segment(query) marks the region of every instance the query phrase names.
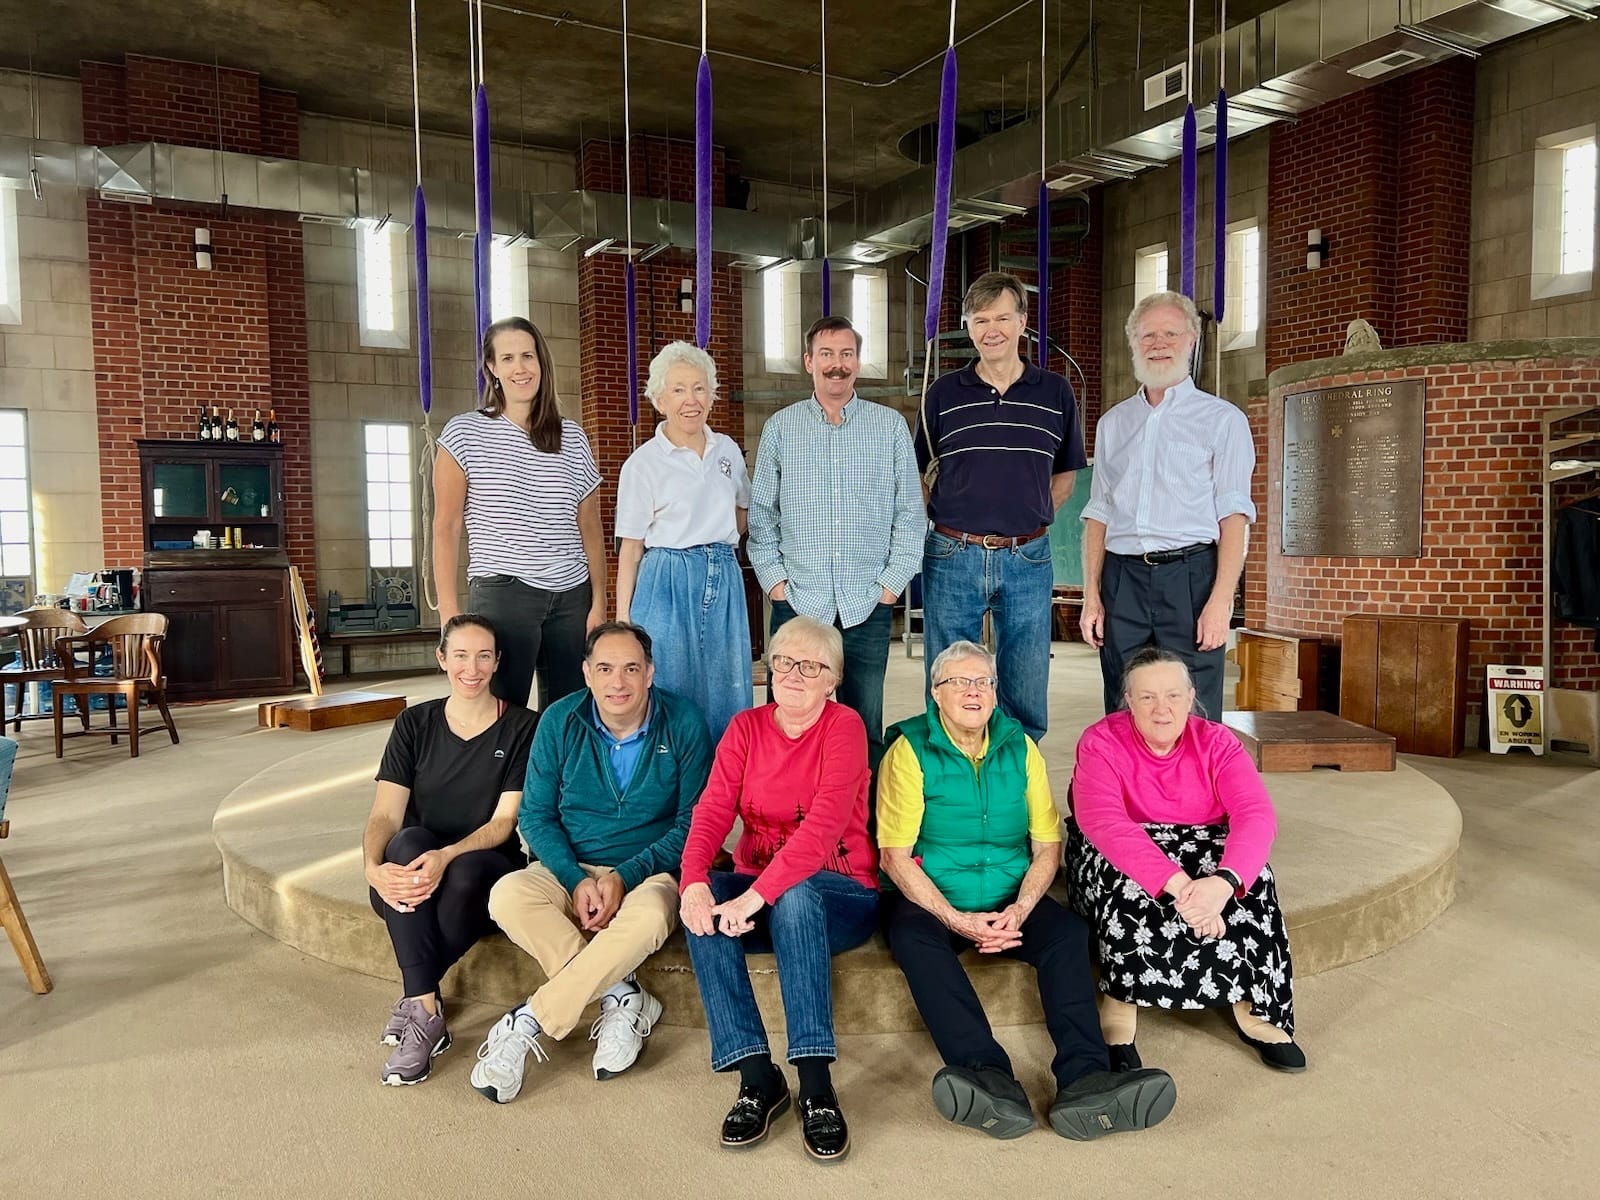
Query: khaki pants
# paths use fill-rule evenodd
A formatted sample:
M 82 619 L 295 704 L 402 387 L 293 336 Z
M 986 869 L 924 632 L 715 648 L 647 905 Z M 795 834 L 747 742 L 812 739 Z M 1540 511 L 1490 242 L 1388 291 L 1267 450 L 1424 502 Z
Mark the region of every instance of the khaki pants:
M 590 936 L 580 928 L 569 893 L 548 869 L 537 863 L 502 877 L 489 896 L 489 914 L 511 940 L 538 962 L 548 979 L 528 1001 L 540 1028 L 559 1041 L 578 1024 L 586 1007 L 629 974 L 664 943 L 677 924 L 679 897 L 677 882 L 667 872 L 650 876 L 628 891 L 608 927 Z M 599 876 L 601 868 L 580 864 L 591 877 Z

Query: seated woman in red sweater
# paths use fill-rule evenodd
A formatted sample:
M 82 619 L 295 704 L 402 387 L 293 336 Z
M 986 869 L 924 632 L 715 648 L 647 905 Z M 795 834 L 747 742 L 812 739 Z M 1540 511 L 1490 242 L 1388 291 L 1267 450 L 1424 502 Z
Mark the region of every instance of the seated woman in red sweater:
M 1071 903 L 1093 930 L 1099 958 L 1102 1027 L 1114 1070 L 1141 1066 L 1134 1044 L 1137 1006 L 1190 1009 L 1231 1005 L 1240 1036 L 1272 1068 L 1303 1071 L 1307 1059 L 1293 1040 L 1292 968 L 1286 929 L 1267 858 L 1276 832 L 1276 813 L 1258 772 L 1229 728 L 1191 714 L 1196 694 L 1183 660 L 1171 651 L 1150 647 L 1132 656 L 1124 672 L 1124 708 L 1087 729 L 1078 744 L 1067 858 Z
M 681 917 L 709 1027 L 713 1071 L 740 1071 L 741 1089 L 721 1128 L 724 1147 L 745 1148 L 764 1139 L 772 1122 L 791 1105 L 788 1082 L 773 1062 L 745 962 L 747 951 L 775 953 L 787 1025 L 788 1059 L 798 1068 L 802 1135 L 806 1150 L 817 1160 L 840 1160 L 849 1150 L 848 1130 L 831 1083 L 829 1066 L 836 1056 L 831 996 L 831 956 L 864 943 L 877 925 L 877 853 L 866 832 L 869 776 L 865 727 L 856 712 L 830 698 L 842 678 L 843 644 L 838 629 L 798 616 L 780 627 L 771 640 L 768 658 L 775 702 L 736 714 L 718 746 L 708 783 L 695 809 L 682 860 Z M 710 870 L 737 818 L 743 823 L 731 873 Z

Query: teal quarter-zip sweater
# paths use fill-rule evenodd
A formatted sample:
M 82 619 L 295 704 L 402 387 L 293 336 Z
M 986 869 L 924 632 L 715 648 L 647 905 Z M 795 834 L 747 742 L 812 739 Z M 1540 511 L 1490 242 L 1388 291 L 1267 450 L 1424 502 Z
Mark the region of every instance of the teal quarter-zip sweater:
M 706 785 L 713 752 L 704 716 L 692 702 L 660 688 L 651 688 L 647 744 L 626 788 L 619 789 L 609 761 L 609 751 L 591 717 L 592 693 L 584 689 L 553 703 L 540 717 L 531 748 L 519 816 L 519 830 L 532 856 L 553 873 L 569 893 L 586 877 L 579 863 L 614 867 L 629 891 L 650 875 L 678 871 L 694 805 Z

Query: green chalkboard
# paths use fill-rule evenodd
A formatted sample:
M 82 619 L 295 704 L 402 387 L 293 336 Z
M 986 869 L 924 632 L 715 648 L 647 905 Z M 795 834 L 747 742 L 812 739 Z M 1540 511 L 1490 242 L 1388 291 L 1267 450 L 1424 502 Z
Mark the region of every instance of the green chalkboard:
M 1057 512 L 1049 534 L 1052 551 L 1054 584 L 1059 585 L 1081 586 L 1083 581 L 1081 556 L 1082 528 L 1081 514 L 1089 499 L 1093 468 L 1092 464 L 1076 472 L 1073 493 Z

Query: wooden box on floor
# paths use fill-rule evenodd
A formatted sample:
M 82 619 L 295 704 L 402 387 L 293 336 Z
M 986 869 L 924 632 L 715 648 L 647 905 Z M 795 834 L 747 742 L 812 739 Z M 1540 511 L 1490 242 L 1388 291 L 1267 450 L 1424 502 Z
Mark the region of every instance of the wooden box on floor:
M 1464 749 L 1469 627 L 1465 619 L 1378 615 L 1352 615 L 1343 620 L 1340 715 L 1346 719 L 1394 736 L 1399 752 L 1454 757 Z
M 1395 738 L 1322 711 L 1292 712 L 1225 712 L 1223 721 L 1239 739 L 1261 772 L 1304 772 L 1320 767 L 1349 771 L 1393 771 L 1395 764 Z
M 258 710 L 258 726 L 274 728 L 286 727 L 304 731 L 313 731 L 391 720 L 407 707 L 405 697 L 371 692 L 351 691 L 260 703 Z
M 1288 712 L 1316 710 L 1319 706 L 1320 643 L 1318 638 L 1240 628 L 1232 657 L 1239 667 L 1240 679 L 1236 686 L 1235 709 L 1245 711 Z

